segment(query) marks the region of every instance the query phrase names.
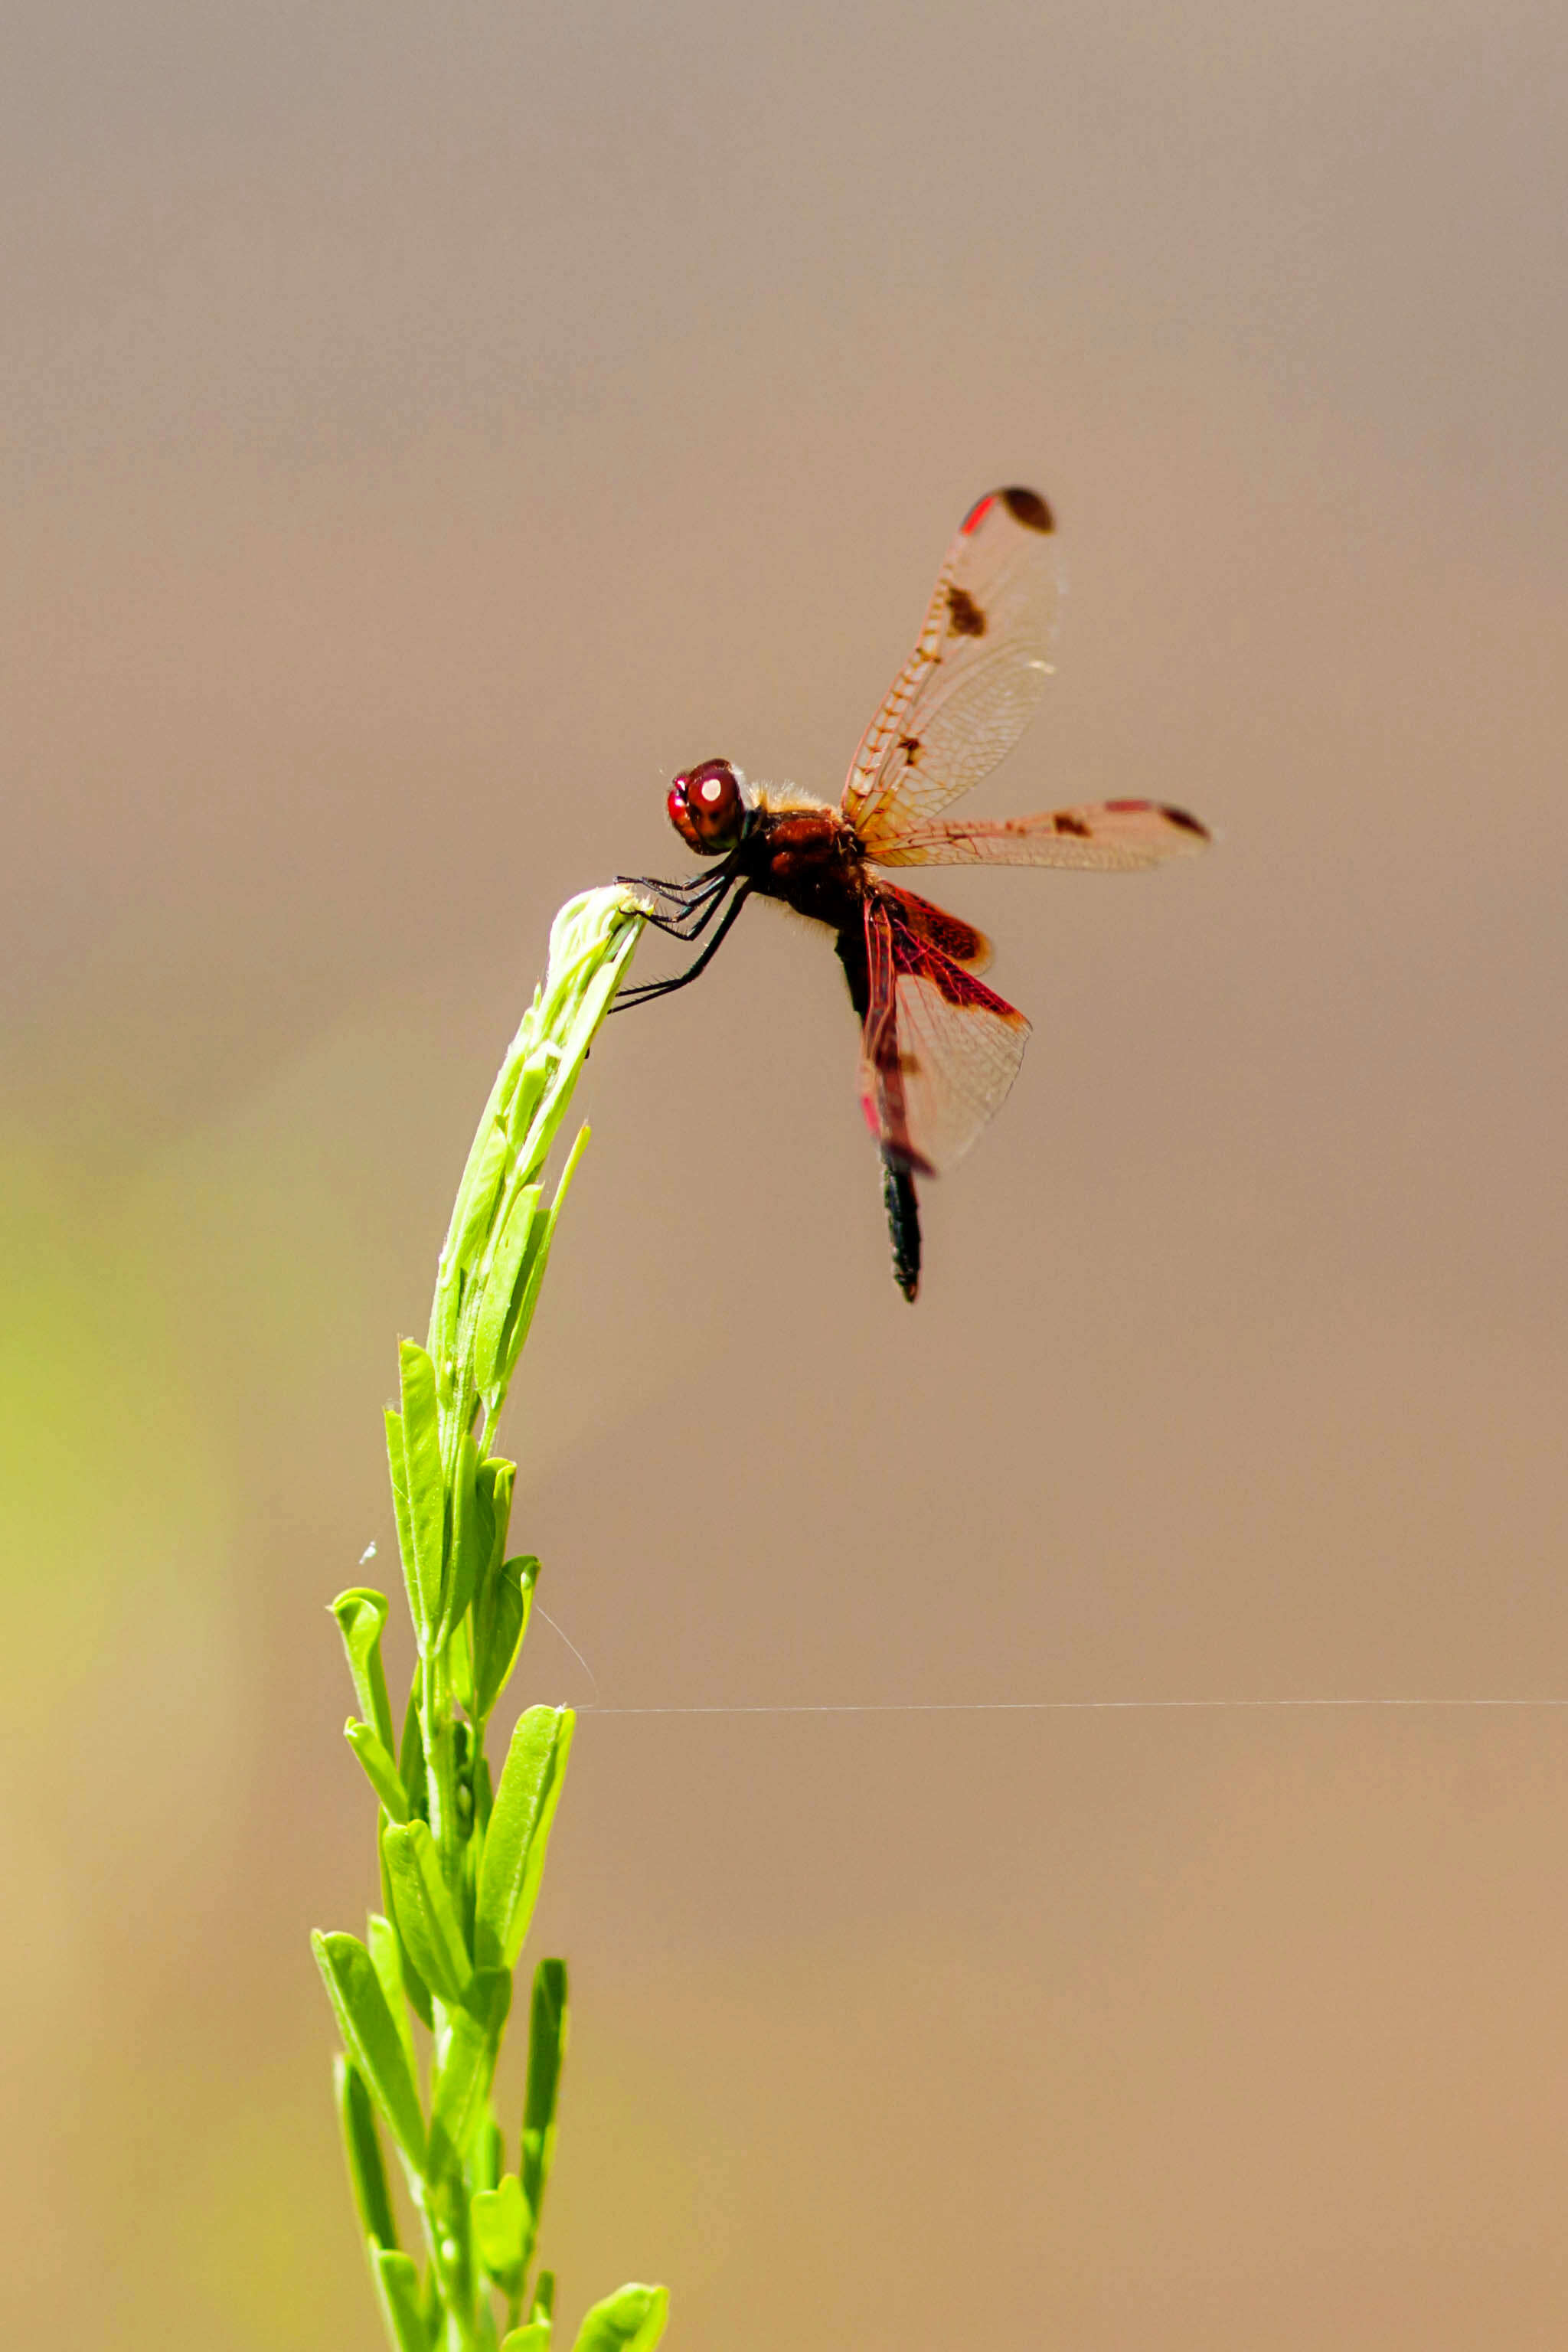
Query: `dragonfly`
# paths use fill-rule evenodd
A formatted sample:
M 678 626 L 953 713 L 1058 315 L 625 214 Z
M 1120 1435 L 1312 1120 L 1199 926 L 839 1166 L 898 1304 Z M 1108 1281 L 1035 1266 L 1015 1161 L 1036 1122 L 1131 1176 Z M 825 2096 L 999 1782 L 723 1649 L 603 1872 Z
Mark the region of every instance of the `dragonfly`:
M 859 1096 L 879 1153 L 895 1281 L 911 1303 L 919 1291 L 922 1245 L 917 1181 L 946 1171 L 963 1155 L 1012 1088 L 1031 1028 L 1024 1014 L 983 982 L 991 943 L 970 923 L 884 877 L 884 872 L 933 866 L 1028 866 L 1107 872 L 1140 869 L 1201 850 L 1211 835 L 1186 810 L 1149 799 L 1122 799 L 997 820 L 952 819 L 942 813 L 984 778 L 1017 743 L 1048 685 L 1059 587 L 1054 515 L 1037 491 L 1016 487 L 987 492 L 967 512 L 944 558 L 916 644 L 859 743 L 837 808 L 791 787 L 752 786 L 729 758 L 709 758 L 677 775 L 668 792 L 668 815 L 688 848 L 718 865 L 688 881 L 620 877 L 645 892 L 648 922 L 679 940 L 707 942 L 685 971 L 621 991 L 616 1008 L 665 997 L 701 976 L 752 897 L 776 899 L 831 931 L 860 1030 Z

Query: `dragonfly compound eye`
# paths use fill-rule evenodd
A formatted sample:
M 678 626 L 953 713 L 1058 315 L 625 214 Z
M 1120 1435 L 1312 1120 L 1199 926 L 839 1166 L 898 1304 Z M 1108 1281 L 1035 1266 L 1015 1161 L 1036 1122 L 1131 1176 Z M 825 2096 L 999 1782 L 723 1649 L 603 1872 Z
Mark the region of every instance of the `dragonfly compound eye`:
M 723 855 L 738 845 L 745 830 L 749 812 L 739 773 L 728 761 L 714 758 L 675 778 L 667 802 L 671 821 L 689 847 L 703 856 Z

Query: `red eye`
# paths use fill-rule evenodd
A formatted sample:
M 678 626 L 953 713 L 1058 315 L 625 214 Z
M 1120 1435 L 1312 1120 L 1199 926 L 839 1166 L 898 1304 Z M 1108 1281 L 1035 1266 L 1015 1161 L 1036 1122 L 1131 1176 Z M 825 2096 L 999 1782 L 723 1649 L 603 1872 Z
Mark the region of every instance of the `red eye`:
M 721 856 L 736 846 L 743 835 L 750 813 L 739 774 L 729 761 L 714 758 L 675 778 L 667 801 L 670 820 L 689 847 L 703 856 Z

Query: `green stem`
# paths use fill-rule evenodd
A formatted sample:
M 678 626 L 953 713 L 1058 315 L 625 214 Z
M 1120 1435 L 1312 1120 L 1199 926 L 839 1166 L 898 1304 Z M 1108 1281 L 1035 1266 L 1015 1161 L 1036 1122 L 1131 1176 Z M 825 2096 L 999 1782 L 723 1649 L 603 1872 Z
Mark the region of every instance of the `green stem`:
M 507 2283 L 532 2267 L 564 2035 L 565 1969 L 551 1960 L 542 2077 L 531 2057 L 528 2098 L 547 2152 L 533 2146 L 530 2219 L 516 2252 L 507 2252 L 520 2181 L 505 2166 L 503 2128 L 489 2101 L 509 1989 L 473 1963 L 506 1943 L 513 1871 L 529 1864 L 528 1839 L 548 1837 L 555 1790 L 534 1817 L 528 1738 L 518 1749 L 524 1778 L 499 1787 L 507 1802 L 500 1868 L 484 1874 L 493 1805 L 484 1758 L 486 1727 L 527 1624 L 528 1591 L 503 1578 L 514 1465 L 493 1466 L 483 1488 L 495 1524 L 487 1547 L 482 1518 L 468 1517 L 474 1467 L 467 1444 L 484 1409 L 480 1459 L 496 1454 L 496 1425 L 546 1270 L 557 1219 L 587 1134 L 580 1131 L 546 1208 L 544 1170 L 588 1049 L 634 948 L 644 918 L 625 890 L 593 892 L 563 909 L 552 928 L 548 971 L 512 1040 L 473 1143 L 439 1262 L 426 1366 L 410 1349 L 402 1431 L 416 1403 L 418 1442 L 392 1447 L 405 1571 L 424 1642 L 411 1693 L 425 1786 L 418 1790 L 412 1738 L 406 1743 L 411 1821 L 382 1860 L 390 1898 L 365 1947 L 342 1936 L 317 1944 L 363 2088 L 343 2110 L 347 2153 L 363 2224 L 375 2243 L 385 2192 L 371 2103 L 404 2153 L 426 2246 L 429 2272 L 417 2286 L 403 2255 L 377 2255 L 378 2275 L 396 2343 L 421 2339 L 429 2317 L 432 2352 L 497 2352 L 497 2315 L 481 2246 Z M 422 2097 L 403 2004 L 405 1994 L 433 2026 L 428 2099 Z M 572 1722 L 563 1709 L 532 1711 L 554 1723 L 552 1771 L 563 1769 Z M 445 1526 L 444 1600 L 430 1596 L 432 1533 Z M 339 1614 L 358 1691 L 367 1670 L 363 1646 Z M 502 2299 L 516 2327 L 527 2305 L 522 2289 Z M 448 1619 L 466 1591 L 468 1612 L 453 1631 Z M 437 1423 L 432 1447 L 428 1422 L 431 1368 Z M 477 2231 L 475 2198 L 489 2200 Z M 515 1856 L 509 1844 L 532 1821 Z

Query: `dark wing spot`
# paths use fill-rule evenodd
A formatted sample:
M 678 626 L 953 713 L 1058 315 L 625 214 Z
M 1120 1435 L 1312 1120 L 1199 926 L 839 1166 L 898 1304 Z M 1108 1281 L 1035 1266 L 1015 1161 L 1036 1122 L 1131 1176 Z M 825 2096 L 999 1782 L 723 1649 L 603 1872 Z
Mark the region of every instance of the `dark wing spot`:
M 1024 527 L 1047 534 L 1055 530 L 1054 517 L 1045 499 L 1033 490 L 1024 488 L 1013 488 L 1003 490 L 1000 495 L 1010 514 Z
M 914 765 L 922 746 L 921 739 L 907 736 L 900 739 L 900 749 L 904 754 L 908 764 Z
M 986 633 L 986 616 L 964 588 L 953 585 L 948 592 L 950 627 L 955 635 L 977 637 Z
M 1210 837 L 1206 827 L 1188 812 L 1172 805 L 1163 805 L 1162 813 L 1169 823 L 1179 828 L 1191 833 L 1205 840 Z
M 1059 835 L 1067 835 L 1083 838 L 1090 837 L 1090 827 L 1069 811 L 1056 814 L 1054 820 L 1054 829 Z

